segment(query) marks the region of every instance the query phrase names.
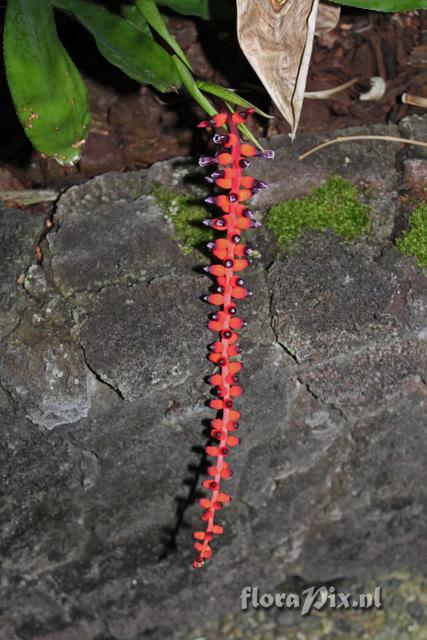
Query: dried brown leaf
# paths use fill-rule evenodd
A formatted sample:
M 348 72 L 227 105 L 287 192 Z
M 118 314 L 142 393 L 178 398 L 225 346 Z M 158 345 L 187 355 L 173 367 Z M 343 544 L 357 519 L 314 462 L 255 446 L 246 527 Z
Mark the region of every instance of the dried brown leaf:
M 239 43 L 241 48 L 271 97 L 291 127 L 291 137 L 295 136 L 301 112 L 314 37 L 319 0 L 246 0 L 237 0 L 237 28 Z
M 333 30 L 338 24 L 340 16 L 340 7 L 327 4 L 321 2 L 319 5 L 316 24 L 315 35 L 318 36 L 322 36 Z

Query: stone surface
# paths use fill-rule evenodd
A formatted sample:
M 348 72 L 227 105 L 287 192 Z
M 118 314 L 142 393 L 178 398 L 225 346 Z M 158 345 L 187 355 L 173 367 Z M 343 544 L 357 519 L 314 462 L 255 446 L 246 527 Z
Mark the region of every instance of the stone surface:
M 404 185 L 408 191 L 417 194 L 424 195 L 426 194 L 427 176 L 427 159 L 409 159 L 404 162 L 404 168 L 403 179 Z
M 185 636 L 185 629 L 202 630 L 205 620 L 238 612 L 242 587 L 252 584 L 269 593 L 289 576 L 320 583 L 345 578 L 350 583 L 397 569 L 416 570 L 427 551 L 425 468 L 426 462 L 426 278 L 411 259 L 400 256 L 391 244 L 402 182 L 396 148 L 363 147 L 333 148 L 300 164 L 298 152 L 318 142 L 314 136 L 302 136 L 294 148 L 281 135 L 270 142 L 278 152 L 278 163 L 255 165 L 257 175 L 272 184 L 255 202 L 257 213 L 281 199 L 299 196 L 334 172 L 351 178 L 362 188 L 372 209 L 373 234 L 366 240 L 349 244 L 330 233 L 306 233 L 285 256 L 279 255 L 271 233 L 260 233 L 255 245 L 262 257 L 244 276 L 255 296 L 242 304 L 242 315 L 250 322 L 240 342 L 243 348 L 241 446 L 233 454 L 232 503 L 224 512 L 225 533 L 216 545 L 216 559 L 200 572 L 191 571 L 191 531 L 198 521 L 200 481 L 205 465 L 201 452 L 206 436 L 208 388 L 203 379 L 212 369 L 205 357 L 210 335 L 205 325 L 208 309 L 200 299 L 210 286 L 200 268 L 207 256 L 181 254 L 172 227 L 151 192 L 156 184 L 201 198 L 206 190 L 188 158 L 159 163 L 147 171 L 104 175 L 66 192 L 57 205 L 54 228 L 43 241 L 44 260 L 40 266 L 33 260 L 33 247 L 41 240 L 41 220 L 20 211 L 3 210 L 0 243 L 5 265 L 1 276 L 0 407 L 1 529 L 0 636 L 8 640 L 134 640 Z M 382 158 L 382 170 L 373 175 L 373 153 Z
M 191 264 L 182 260 L 179 248 L 173 237 L 171 224 L 164 219 L 153 197 L 143 195 L 143 181 L 145 172 L 134 172 L 126 174 L 109 174 L 78 187 L 71 188 L 59 202 L 56 219 L 57 230 L 49 236 L 48 241 L 53 280 L 62 295 L 67 297 L 77 292 L 94 291 L 119 283 L 136 283 L 177 268 L 184 269 L 186 265 L 191 269 Z M 154 235 L 156 242 L 151 241 Z

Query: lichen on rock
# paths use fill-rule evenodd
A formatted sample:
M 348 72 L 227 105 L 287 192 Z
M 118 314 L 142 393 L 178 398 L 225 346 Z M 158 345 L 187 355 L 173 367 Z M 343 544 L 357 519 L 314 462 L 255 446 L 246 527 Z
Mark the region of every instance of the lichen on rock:
M 324 185 L 313 188 L 306 197 L 280 202 L 270 209 L 267 218 L 267 225 L 275 234 L 279 247 L 285 250 L 307 229 L 324 230 L 328 229 L 347 240 L 351 240 L 369 231 L 369 211 L 368 206 L 360 202 L 357 188 L 350 181 L 338 176 L 330 176 Z
M 396 242 L 396 246 L 403 254 L 416 256 L 418 267 L 427 267 L 427 203 L 420 203 L 414 210 L 411 215 L 409 221 L 409 229 Z
M 175 231 L 175 238 L 179 243 L 183 254 L 190 254 L 193 250 L 201 247 L 213 239 L 213 231 L 203 226 L 202 222 L 207 216 L 207 212 L 206 208 L 200 205 L 198 200 L 189 195 L 170 191 L 164 187 L 159 186 L 153 190 L 153 196 L 160 205 L 164 214 L 173 224 Z

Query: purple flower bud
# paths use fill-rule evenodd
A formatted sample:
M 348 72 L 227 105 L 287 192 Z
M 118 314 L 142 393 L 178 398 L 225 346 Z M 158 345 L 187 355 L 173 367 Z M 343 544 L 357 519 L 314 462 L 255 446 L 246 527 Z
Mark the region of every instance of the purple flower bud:
M 207 182 L 211 184 L 214 183 L 214 179 L 213 178 L 209 176 L 205 176 L 205 178 L 204 178 Z
M 264 189 L 268 187 L 267 183 L 263 181 L 255 180 L 254 184 L 254 188 L 257 190 L 259 190 Z
M 262 226 L 262 223 L 256 220 L 255 219 L 252 223 L 252 228 L 258 228 Z
M 230 193 L 228 197 L 229 201 L 233 203 L 237 202 L 238 200 L 238 195 L 235 193 Z
M 250 167 L 251 165 L 250 161 L 246 159 L 242 159 L 241 161 L 240 159 L 239 166 L 242 168 L 246 169 Z
M 214 179 L 222 178 L 224 175 L 224 171 L 220 170 L 215 170 L 217 171 L 212 172 L 211 177 Z
M 210 242 L 206 244 L 207 248 L 211 250 L 215 248 L 215 242 Z
M 216 144 L 222 144 L 228 140 L 228 136 L 226 135 L 216 133 L 213 137 L 213 142 Z
M 212 157 L 206 157 L 208 156 L 204 157 L 200 157 L 199 160 L 199 166 L 203 167 L 211 164 L 215 164 L 217 161 L 217 159 Z
M 216 200 L 216 197 L 214 196 L 209 196 L 205 198 L 204 201 L 207 204 L 215 204 Z
M 213 225 L 214 221 L 214 219 L 205 219 L 204 221 L 203 219 L 203 224 L 209 227 Z
M 257 151 L 256 155 L 257 157 L 261 157 L 265 159 L 275 159 L 275 154 L 274 150 L 265 150 L 263 151 Z

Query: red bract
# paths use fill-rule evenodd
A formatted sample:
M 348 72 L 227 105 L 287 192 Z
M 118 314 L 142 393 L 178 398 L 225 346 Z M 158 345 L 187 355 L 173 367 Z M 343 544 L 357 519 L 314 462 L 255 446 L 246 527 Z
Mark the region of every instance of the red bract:
M 214 465 L 208 468 L 209 477 L 202 485 L 211 492 L 210 496 L 199 501 L 203 511 L 201 518 L 205 525 L 205 530 L 194 533 L 197 556 L 193 564 L 195 568 L 201 567 L 213 554 L 210 544 L 214 536 L 223 534 L 223 527 L 215 523 L 216 513 L 231 501 L 231 497 L 222 491 L 221 480 L 230 478 L 232 473 L 225 459 L 230 453 L 230 448 L 239 444 L 240 439 L 230 434 L 237 430 L 240 413 L 234 407 L 235 400 L 244 392 L 238 381 L 237 373 L 242 369 L 242 363 L 232 359 L 240 354 L 237 332 L 247 324 L 237 315 L 237 301 L 253 294 L 245 286 L 240 274 L 250 263 L 251 250 L 242 242 L 242 231 L 260 226 L 245 203 L 258 190 L 267 187 L 265 183 L 243 174 L 250 165 L 248 158 L 256 156 L 273 159 L 274 151 L 259 152 L 253 145 L 241 142 L 237 126 L 246 119 L 247 112 L 237 113 L 223 112 L 214 117 L 210 122 L 204 121 L 198 125 L 202 128 L 210 126 L 216 128 L 227 126 L 228 134 L 214 134 L 214 142 L 222 146 L 222 150 L 213 157 L 204 157 L 199 160 L 200 166 L 220 165 L 206 180 L 227 192 L 206 198 L 206 202 L 217 207 L 221 212 L 218 216 L 203 222 L 225 235 L 207 245 L 218 262 L 204 269 L 216 279 L 217 291 L 204 297 L 208 303 L 221 307 L 211 317 L 207 327 L 219 334 L 218 338 L 210 347 L 209 359 L 218 367 L 208 382 L 214 387 L 216 398 L 210 401 L 210 407 L 219 413 L 211 422 L 211 438 L 216 443 L 206 447 L 206 454 L 214 459 Z

